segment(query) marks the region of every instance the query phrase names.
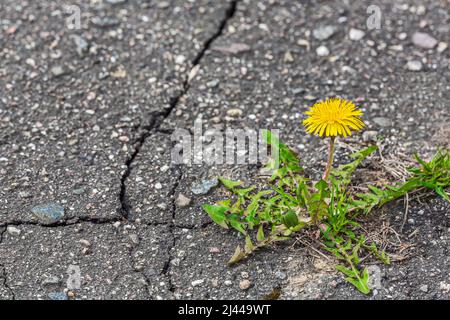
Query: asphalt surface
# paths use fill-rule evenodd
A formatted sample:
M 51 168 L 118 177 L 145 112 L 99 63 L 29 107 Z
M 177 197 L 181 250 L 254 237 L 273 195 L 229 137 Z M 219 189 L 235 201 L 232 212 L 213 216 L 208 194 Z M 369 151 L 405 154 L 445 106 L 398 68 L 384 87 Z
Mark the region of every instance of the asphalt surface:
M 335 271 L 332 262 L 295 240 L 264 250 L 231 269 L 225 263 L 243 238 L 212 224 L 200 206 L 224 198 L 224 189 L 204 186 L 218 175 L 262 184 L 257 165 L 172 165 L 172 132 L 178 128 L 192 130 L 195 119 L 202 115 L 203 128 L 280 129 L 281 137 L 300 154 L 304 166 L 314 175 L 319 175 L 325 160 L 325 142 L 306 134 L 301 125 L 302 113 L 317 100 L 336 95 L 356 101 L 365 111 L 366 135 L 356 135 L 337 144 L 336 162 L 344 161 L 350 152 L 378 139 L 383 151 L 369 160 L 358 174 L 361 181 L 377 170 L 384 179 L 393 179 L 381 164 L 405 161 L 417 152 L 428 159 L 439 146 L 450 146 L 450 64 L 450 5 L 448 1 L 376 1 L 382 16 L 380 29 L 367 29 L 368 9 L 372 1 L 154 1 L 133 0 L 59 1 L 2 1 L 0 5 L 0 299 L 246 299 L 250 298 L 313 299 L 450 299 L 450 205 L 439 199 L 411 200 L 405 224 L 402 200 L 375 213 L 366 224 L 375 237 L 384 229 L 394 262 L 391 266 L 371 265 L 375 276 L 381 279 L 370 296 L 362 296 Z M 68 4 L 80 7 L 81 30 L 67 28 Z M 73 270 L 79 270 L 80 282 L 73 284 Z

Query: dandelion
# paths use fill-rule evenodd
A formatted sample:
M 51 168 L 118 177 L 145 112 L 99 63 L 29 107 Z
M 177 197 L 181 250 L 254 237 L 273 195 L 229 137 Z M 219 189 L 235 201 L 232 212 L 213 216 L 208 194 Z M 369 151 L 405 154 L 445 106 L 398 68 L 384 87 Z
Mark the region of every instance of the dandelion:
M 309 111 L 305 112 L 309 117 L 303 121 L 303 123 L 308 133 L 318 135 L 321 137 L 330 137 L 329 155 L 326 169 L 322 179 L 327 180 L 329 176 L 333 161 L 334 148 L 335 138 L 338 136 L 346 137 L 351 135 L 352 131 L 359 131 L 365 126 L 364 122 L 360 119 L 363 113 L 353 102 L 340 98 L 332 98 L 317 103 L 312 106 Z

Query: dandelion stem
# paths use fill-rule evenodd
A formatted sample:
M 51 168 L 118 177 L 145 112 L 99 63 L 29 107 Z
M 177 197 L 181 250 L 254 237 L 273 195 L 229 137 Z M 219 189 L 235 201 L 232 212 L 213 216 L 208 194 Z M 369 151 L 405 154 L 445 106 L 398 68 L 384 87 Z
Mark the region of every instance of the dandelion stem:
M 325 171 L 323 175 L 323 180 L 327 181 L 329 177 L 331 170 L 333 162 L 334 155 L 335 141 L 335 137 L 331 137 L 330 139 L 329 150 L 328 160 L 327 165 Z

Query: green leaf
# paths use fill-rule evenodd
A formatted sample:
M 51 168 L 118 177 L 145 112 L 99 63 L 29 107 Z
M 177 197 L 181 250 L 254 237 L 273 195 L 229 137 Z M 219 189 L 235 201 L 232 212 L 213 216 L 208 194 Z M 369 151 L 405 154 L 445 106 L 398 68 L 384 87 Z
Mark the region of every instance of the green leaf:
M 245 235 L 247 235 L 247 233 L 244 227 L 244 223 L 243 225 L 241 222 L 234 220 L 228 220 L 228 221 L 232 227 L 241 233 Z
M 444 190 L 442 187 L 436 187 L 435 190 L 437 194 L 441 196 L 441 197 L 449 202 L 450 202 L 450 199 L 448 195 Z
M 383 191 L 381 189 L 374 187 L 376 186 L 368 185 L 368 188 L 374 193 L 379 196 L 382 196 L 383 195 Z
M 216 206 L 206 204 L 202 206 L 203 208 L 208 214 L 213 221 L 217 224 L 226 229 L 228 229 L 228 226 L 226 222 L 226 217 L 225 213 L 228 209 L 227 207 L 221 206 Z
M 243 182 L 239 181 L 234 181 L 226 179 L 222 177 L 219 177 L 218 180 L 228 189 L 233 189 L 243 184 Z
M 325 193 L 325 192 L 328 188 L 328 183 L 322 179 L 315 184 L 315 188 L 321 193 Z
M 347 277 L 345 280 L 354 285 L 358 290 L 364 294 L 369 294 L 371 290 L 370 289 L 368 286 L 367 281 L 361 280 L 363 279 L 359 280 L 354 278 Z
M 231 204 L 231 200 L 229 199 L 225 199 L 227 200 L 222 200 L 217 202 L 217 205 L 224 207 L 228 207 L 229 208 Z
M 231 265 L 237 263 L 241 260 L 246 257 L 246 255 L 244 251 L 239 247 L 241 246 L 237 246 L 237 247 L 235 250 L 235 252 L 228 262 L 228 265 Z
M 278 242 L 281 241 L 285 241 L 290 239 L 290 237 L 277 236 L 273 236 L 272 238 L 271 236 L 271 240 Z
M 428 163 L 427 163 L 419 157 L 417 153 L 414 154 L 415 159 L 420 163 L 418 164 L 421 164 L 425 170 L 429 172 L 432 171 L 431 168 Z
M 262 242 L 265 241 L 266 237 L 265 239 L 264 229 L 263 231 L 263 225 L 260 225 L 258 229 L 257 235 L 256 237 L 258 242 Z
M 352 277 L 351 278 L 355 277 L 355 276 L 354 272 L 350 269 L 347 268 L 342 265 L 336 265 L 335 268 L 339 271 L 343 273 L 348 277 Z
M 245 196 L 256 188 L 255 186 L 252 186 L 247 188 L 233 189 L 233 191 L 234 193 L 241 196 Z
M 298 217 L 296 213 L 293 211 L 288 211 L 283 217 L 283 224 L 287 227 L 289 228 L 297 226 L 299 223 Z
M 246 254 L 247 252 L 247 254 L 252 252 L 255 248 L 255 246 L 254 246 L 250 237 L 250 236 L 247 235 L 245 241 L 245 245 L 244 250 Z

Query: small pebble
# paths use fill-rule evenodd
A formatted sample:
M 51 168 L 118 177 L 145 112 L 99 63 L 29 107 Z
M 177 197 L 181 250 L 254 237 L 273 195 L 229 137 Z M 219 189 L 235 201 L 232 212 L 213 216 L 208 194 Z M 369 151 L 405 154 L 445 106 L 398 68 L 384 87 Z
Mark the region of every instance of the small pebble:
M 210 249 L 210 253 L 215 253 L 216 254 L 221 252 L 219 248 L 215 247 L 211 248 Z
M 54 75 L 52 76 L 59 77 L 65 75 L 67 73 L 65 69 L 61 66 L 57 65 L 59 66 L 55 66 L 51 68 L 51 73 Z
M 325 46 L 319 46 L 316 50 L 316 54 L 321 57 L 324 57 L 329 55 L 330 53 L 329 49 Z
M 82 239 L 78 241 L 81 242 L 79 243 L 85 247 L 91 247 L 91 244 L 88 240 Z
M 362 39 L 365 35 L 365 32 L 361 30 L 352 28 L 349 32 L 349 38 L 354 41 L 358 41 Z
M 16 227 L 12 226 L 8 226 L 7 229 L 7 231 L 10 235 L 15 236 L 20 236 L 21 232 L 21 230 Z
M 438 43 L 438 42 L 435 38 L 430 35 L 426 33 L 421 32 L 417 32 L 413 34 L 412 39 L 413 44 L 417 46 L 418 47 L 426 49 L 433 49 Z
M 204 283 L 204 280 L 202 279 L 198 280 L 196 280 L 191 282 L 191 285 L 194 287 L 198 286 Z
M 111 28 L 116 26 L 120 24 L 120 22 L 117 18 L 113 17 L 100 17 L 96 16 L 91 19 L 92 24 L 97 27 L 102 28 Z
M 444 42 L 441 42 L 438 44 L 437 51 L 440 53 L 444 52 L 448 47 L 448 44 Z
M 384 127 L 388 127 L 392 125 L 392 123 L 390 119 L 389 118 L 381 117 L 375 117 L 374 119 L 373 117 L 373 122 L 379 126 Z
M 377 141 L 377 137 L 378 133 L 377 131 L 365 131 L 364 133 L 363 131 L 362 137 L 364 142 L 373 142 Z
M 243 113 L 242 109 L 234 108 L 232 109 L 227 110 L 227 115 L 231 117 L 240 117 Z
M 422 63 L 420 61 L 416 60 L 411 60 L 413 61 L 408 61 L 407 65 L 406 66 L 408 70 L 413 71 L 421 71 L 423 67 Z
M 422 287 L 421 285 L 419 289 L 423 292 L 426 293 L 428 292 L 428 285 L 422 285 Z
M 246 290 L 250 288 L 251 284 L 252 283 L 248 280 L 246 279 L 241 281 L 240 280 L 239 286 L 241 290 Z
M 289 51 L 287 51 L 284 56 L 284 61 L 285 63 L 289 63 L 294 62 L 294 59 L 291 52 Z
M 216 79 L 217 80 L 213 80 L 206 83 L 206 86 L 210 88 L 214 88 L 218 86 L 220 82 L 220 81 Z
M 45 286 L 52 286 L 61 284 L 61 281 L 59 277 L 55 276 L 49 276 L 42 281 L 42 285 Z
M 66 294 L 61 292 L 53 292 L 49 294 L 48 293 L 48 297 L 52 300 L 68 300 L 68 298 Z
M 208 180 L 203 180 L 202 182 L 198 183 L 194 183 L 191 189 L 192 192 L 196 195 L 205 195 L 213 188 L 218 186 L 220 184 L 219 183 L 218 179 L 212 179 Z
M 333 36 L 336 31 L 336 27 L 327 25 L 328 26 L 321 26 L 315 29 L 314 29 L 312 33 L 314 38 L 321 41 L 324 40 L 328 39 Z
M 215 288 L 219 286 L 219 282 L 218 279 L 212 279 L 211 282 L 212 287 L 213 287 Z
M 275 274 L 276 277 L 281 280 L 285 280 L 287 277 L 286 273 L 279 271 L 278 270 Z
M 175 201 L 176 206 L 179 208 L 183 208 L 189 206 L 190 202 L 191 204 L 191 199 L 186 197 L 186 196 L 180 193 Z
M 48 203 L 50 204 L 40 205 L 36 206 L 32 208 L 32 212 L 41 222 L 48 223 L 52 223 L 56 222 L 61 219 L 64 215 L 64 211 L 65 211 L 64 207 L 58 204 L 52 203 Z

